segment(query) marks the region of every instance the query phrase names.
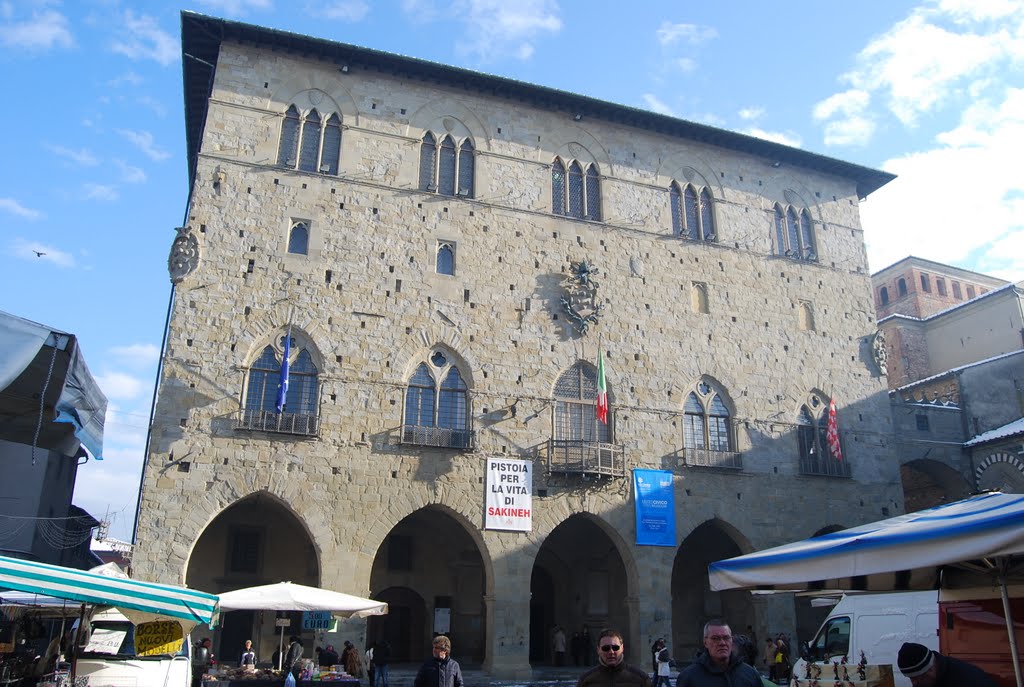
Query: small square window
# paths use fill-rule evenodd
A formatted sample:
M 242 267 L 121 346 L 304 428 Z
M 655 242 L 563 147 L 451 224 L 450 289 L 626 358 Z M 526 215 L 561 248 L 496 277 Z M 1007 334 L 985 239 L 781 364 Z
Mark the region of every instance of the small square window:
M 456 247 L 453 242 L 439 241 L 437 245 L 436 256 L 436 273 L 454 276 L 455 271 Z
M 309 242 L 309 223 L 304 221 L 295 221 L 290 228 L 288 242 L 288 253 L 293 254 L 307 255 Z
M 916 427 L 918 431 L 930 431 L 930 424 L 929 417 L 924 414 L 918 414 L 915 416 L 916 422 Z

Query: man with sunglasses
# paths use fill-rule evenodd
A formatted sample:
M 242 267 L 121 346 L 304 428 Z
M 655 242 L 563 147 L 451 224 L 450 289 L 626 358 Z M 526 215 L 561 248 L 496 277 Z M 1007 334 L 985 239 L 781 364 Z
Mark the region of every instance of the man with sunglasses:
M 692 664 L 679 673 L 676 687 L 762 687 L 762 682 L 758 673 L 733 652 L 733 639 L 730 627 L 724 620 L 714 619 L 705 624 L 703 631 L 704 650 Z
M 599 665 L 589 670 L 579 677 L 576 687 L 651 687 L 651 680 L 646 671 L 627 664 L 624 659 L 624 644 L 621 633 L 615 630 L 605 629 L 599 635 L 597 644 L 598 658 Z

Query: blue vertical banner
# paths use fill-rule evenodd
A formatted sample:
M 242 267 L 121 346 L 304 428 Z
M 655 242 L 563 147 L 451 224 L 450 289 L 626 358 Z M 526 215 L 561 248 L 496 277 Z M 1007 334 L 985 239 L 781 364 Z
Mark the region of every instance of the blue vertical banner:
M 675 547 L 675 513 L 674 504 L 673 473 L 669 471 L 635 469 L 633 473 L 636 526 L 636 544 L 641 545 Z

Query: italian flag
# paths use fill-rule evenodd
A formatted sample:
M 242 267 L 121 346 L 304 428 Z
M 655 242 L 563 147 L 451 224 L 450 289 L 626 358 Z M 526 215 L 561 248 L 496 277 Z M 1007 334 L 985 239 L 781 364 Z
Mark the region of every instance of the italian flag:
M 608 423 L 608 401 L 604 362 L 600 346 L 598 347 L 598 363 L 597 367 L 598 371 L 596 407 L 596 416 L 598 420 L 607 425 Z

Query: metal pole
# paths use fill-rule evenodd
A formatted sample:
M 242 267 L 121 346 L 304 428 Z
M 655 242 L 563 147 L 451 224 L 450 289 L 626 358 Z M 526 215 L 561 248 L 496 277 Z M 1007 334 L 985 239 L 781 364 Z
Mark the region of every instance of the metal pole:
M 277 670 L 279 671 L 282 670 L 284 656 L 283 653 L 283 638 L 284 626 L 281 626 L 280 631 L 278 662 Z M 1020 687 L 1020 685 L 1017 686 Z
M 1015 679 L 1017 687 L 1024 687 L 1020 664 L 1020 660 L 1015 633 L 1015 629 L 1007 590 L 1006 569 L 1008 566 L 1008 561 L 1005 557 L 1001 560 L 998 578 L 1000 586 L 1001 596 L 1005 620 L 1009 642 L 1010 651 L 1014 669 Z

